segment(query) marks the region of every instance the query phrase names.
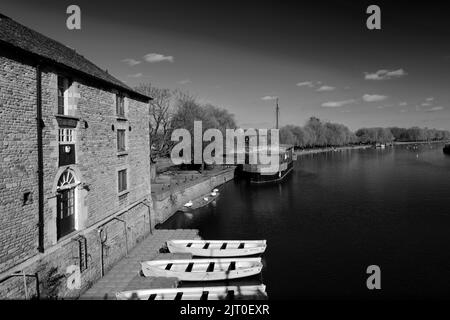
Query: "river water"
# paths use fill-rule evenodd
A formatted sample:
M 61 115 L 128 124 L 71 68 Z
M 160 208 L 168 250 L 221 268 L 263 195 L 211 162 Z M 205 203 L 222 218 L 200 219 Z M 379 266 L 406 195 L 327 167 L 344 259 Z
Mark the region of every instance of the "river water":
M 268 248 L 263 256 L 264 269 L 261 277 L 251 281 L 262 281 L 267 287 L 269 299 L 324 298 L 389 298 L 450 297 L 450 157 L 443 154 L 441 144 L 420 145 L 416 150 L 406 146 L 397 146 L 383 149 L 352 150 L 311 155 L 299 156 L 292 173 L 283 183 L 269 186 L 253 186 L 244 181 L 234 180 L 220 187 L 221 194 L 216 203 L 197 210 L 191 214 L 177 213 L 160 227 L 167 228 L 198 228 L 203 239 L 267 239 Z M 366 270 L 369 265 L 378 265 L 381 270 L 381 290 L 368 290 L 366 284 L 367 275 Z

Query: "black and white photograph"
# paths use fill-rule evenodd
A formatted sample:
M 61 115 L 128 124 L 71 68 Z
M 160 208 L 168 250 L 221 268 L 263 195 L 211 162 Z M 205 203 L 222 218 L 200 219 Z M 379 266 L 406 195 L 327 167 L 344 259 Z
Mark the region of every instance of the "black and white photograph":
M 178 301 L 171 310 L 180 317 L 273 316 L 271 301 L 437 300 L 450 299 L 450 22 L 445 2 L 331 0 L 327 1 L 139 0 L 118 1 L 88 0 L 0 1 L 0 300 L 91 300 L 216 300 L 216 304 Z

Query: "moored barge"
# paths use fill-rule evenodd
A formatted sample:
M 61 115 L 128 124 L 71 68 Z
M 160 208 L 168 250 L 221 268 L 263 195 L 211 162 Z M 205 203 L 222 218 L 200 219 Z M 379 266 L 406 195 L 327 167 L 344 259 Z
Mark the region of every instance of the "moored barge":
M 250 181 L 250 183 L 257 184 L 262 184 L 280 182 L 286 178 L 293 169 L 294 153 L 294 146 L 284 144 L 279 146 L 279 167 L 275 170 L 271 170 L 270 165 L 262 164 L 244 164 L 242 168 L 242 176 Z
M 443 152 L 446 154 L 450 155 L 450 144 L 446 144 L 443 149 Z

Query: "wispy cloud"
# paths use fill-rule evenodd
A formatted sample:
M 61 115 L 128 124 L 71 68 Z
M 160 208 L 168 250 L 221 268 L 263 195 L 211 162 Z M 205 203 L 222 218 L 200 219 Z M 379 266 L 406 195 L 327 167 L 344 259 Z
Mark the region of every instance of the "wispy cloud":
M 400 101 L 399 106 L 407 106 L 408 105 L 407 102 L 401 102 Z
M 128 75 L 128 77 L 133 78 L 139 78 L 143 76 L 143 74 L 141 73 L 138 73 L 134 74 Z
M 185 79 L 177 82 L 182 85 L 183 85 L 191 83 L 191 80 L 189 79 Z
M 154 53 L 149 53 L 144 56 L 144 60 L 150 63 L 155 63 L 167 61 L 173 63 L 174 61 L 174 57 L 172 56 L 167 56 L 162 54 Z
M 424 111 L 429 112 L 434 112 L 439 111 L 444 109 L 444 107 L 440 106 L 436 106 L 434 107 L 433 107 L 429 109 L 424 110 Z
M 431 103 L 427 102 L 425 102 L 420 105 L 422 106 L 431 106 Z
M 260 98 L 262 99 L 261 100 L 267 101 L 274 100 L 275 100 L 279 97 L 275 96 L 265 96 Z
M 335 87 L 331 86 L 324 85 L 316 89 L 317 92 L 320 92 L 331 91 L 335 90 Z
M 362 98 L 363 98 L 364 101 L 369 102 L 373 102 L 382 101 L 388 98 L 387 96 L 375 94 L 364 94 Z
M 321 105 L 322 107 L 333 108 L 341 107 L 346 105 L 351 104 L 356 102 L 356 100 L 352 99 L 347 99 L 349 100 L 337 101 L 332 101 L 326 102 Z
M 365 79 L 368 80 L 386 80 L 395 78 L 399 78 L 407 75 L 407 74 L 403 69 L 393 70 L 388 70 L 382 69 L 384 70 L 379 70 L 373 73 L 365 72 Z
M 296 86 L 301 87 L 302 87 L 306 86 L 312 88 L 310 87 L 314 87 L 314 85 L 312 81 L 306 81 L 302 82 L 298 82 L 296 85 Z
M 130 66 L 134 66 L 141 63 L 141 61 L 136 60 L 132 58 L 126 58 L 121 61 L 124 62 Z
M 430 97 L 426 98 L 426 101 L 433 101 L 434 99 L 434 97 Z

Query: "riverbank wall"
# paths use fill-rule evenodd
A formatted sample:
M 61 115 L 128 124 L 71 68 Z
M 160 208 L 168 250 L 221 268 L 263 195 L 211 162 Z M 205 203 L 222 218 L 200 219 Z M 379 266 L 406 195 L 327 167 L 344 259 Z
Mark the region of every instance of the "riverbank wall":
M 420 144 L 431 144 L 429 143 L 437 144 L 444 143 L 442 144 L 449 143 L 450 143 L 450 140 L 438 140 L 436 141 L 412 141 L 408 142 L 408 141 L 403 142 L 401 141 L 395 142 L 392 144 L 397 145 L 403 145 Z
M 162 223 L 172 216 L 176 212 L 187 202 L 208 193 L 213 189 L 233 179 L 235 175 L 235 166 L 227 168 L 224 168 L 203 173 L 202 176 L 193 181 L 189 181 L 172 187 L 166 190 L 161 190 L 156 192 L 152 192 L 152 197 L 155 216 L 154 224 L 158 224 Z
M 355 146 L 334 147 L 320 148 L 308 149 L 300 150 L 296 150 L 294 151 L 296 155 L 300 156 L 302 155 L 315 154 L 328 152 L 332 152 L 349 150 L 360 149 L 364 149 L 373 148 L 373 146 L 371 145 L 357 145 Z

